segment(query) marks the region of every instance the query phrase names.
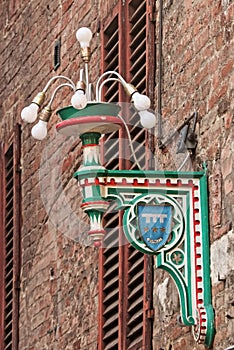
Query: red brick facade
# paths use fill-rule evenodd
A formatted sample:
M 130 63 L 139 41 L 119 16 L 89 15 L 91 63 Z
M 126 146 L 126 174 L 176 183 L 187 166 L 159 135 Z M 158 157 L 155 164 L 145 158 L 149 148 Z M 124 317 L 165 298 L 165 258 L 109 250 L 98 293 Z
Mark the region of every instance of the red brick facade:
M 19 343 L 19 350 L 70 349 L 97 350 L 98 333 L 98 251 L 84 244 L 83 232 L 87 219 L 79 208 L 80 192 L 72 175 L 81 162 L 81 148 L 78 140 L 66 146 L 68 153 L 60 154 L 64 140 L 57 136 L 54 127 L 58 117 L 54 112 L 51 119 L 48 139 L 40 143 L 32 139 L 29 125 L 20 122 L 20 110 L 30 102 L 36 93 L 42 90 L 49 78 L 56 74 L 65 75 L 76 81 L 79 77 L 79 46 L 75 37 L 76 30 L 82 26 L 89 26 L 94 34 L 91 46 L 92 58 L 90 66 L 91 80 L 96 80 L 100 70 L 100 23 L 112 13 L 116 0 L 76 1 L 72 0 L 50 1 L 38 1 L 2 0 L 0 7 L 0 24 L 2 36 L 0 47 L 1 70 L 0 75 L 0 143 L 7 143 L 17 122 L 22 125 L 21 142 L 21 188 L 22 198 L 21 257 Z M 213 349 L 222 350 L 234 344 L 234 278 L 233 261 L 234 255 L 232 230 L 233 210 L 233 153 L 234 149 L 233 132 L 233 27 L 234 3 L 230 0 L 165 0 L 163 4 L 162 101 L 163 132 L 166 134 L 196 110 L 199 117 L 197 126 L 198 144 L 195 157 L 191 166 L 193 170 L 200 170 L 203 162 L 207 162 L 209 181 L 209 203 L 213 302 L 217 331 Z M 155 270 L 153 349 L 189 350 L 205 348 L 195 344 L 191 331 L 186 327 L 182 328 L 175 322 L 179 312 L 178 294 L 174 285 L 165 273 Z M 155 149 L 159 169 L 171 169 L 182 162 L 183 155 L 174 155 L 175 143 L 171 143 L 167 152 Z M 157 106 L 159 46 L 159 1 L 152 1 L 152 6 L 156 11 L 149 14 L 156 27 L 156 71 L 152 72 L 156 78 L 154 106 Z M 54 104 L 53 110 L 70 104 L 69 89 L 59 92 Z M 61 37 L 61 65 L 54 73 L 53 66 L 54 43 Z M 66 210 L 68 206 L 74 214 L 74 222 L 67 219 Z M 56 200 L 64 204 L 61 219 L 56 204 Z M 0 349 L 5 349 L 1 343 Z

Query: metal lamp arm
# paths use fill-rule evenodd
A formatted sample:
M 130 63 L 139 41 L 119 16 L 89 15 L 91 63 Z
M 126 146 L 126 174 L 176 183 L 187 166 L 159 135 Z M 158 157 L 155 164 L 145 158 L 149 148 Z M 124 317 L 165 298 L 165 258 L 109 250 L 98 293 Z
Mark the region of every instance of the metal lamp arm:
M 101 102 L 101 95 L 102 89 L 105 84 L 110 81 L 116 81 L 120 83 L 122 82 L 119 79 L 115 78 L 107 78 L 109 79 L 105 79 L 100 85 L 98 89 L 96 89 L 96 96 L 97 102 Z
M 99 88 L 99 85 L 101 81 L 105 76 L 110 75 L 116 75 L 118 79 L 115 80 L 117 80 L 124 86 L 122 87 L 126 87 L 127 86 L 127 82 L 125 80 L 118 72 L 112 71 L 109 71 L 105 72 L 101 75 L 97 81 L 96 86 L 96 100 L 99 101 L 99 89 L 103 88 L 102 87 L 101 85 Z M 109 79 L 106 79 L 105 82 L 109 80 Z M 114 79 L 115 78 L 110 78 L 110 79 Z
M 75 85 L 73 84 L 66 83 L 59 85 L 53 92 L 49 102 L 48 105 L 48 107 L 52 107 L 51 106 L 56 95 L 59 90 L 64 87 L 70 87 L 74 92 L 75 90 Z
M 72 86 L 75 91 L 75 85 L 72 80 L 66 77 L 67 76 L 58 75 L 60 76 L 55 76 L 50 79 L 47 83 L 43 90 L 43 93 L 45 93 L 54 81 L 58 79 L 64 79 L 68 81 Z

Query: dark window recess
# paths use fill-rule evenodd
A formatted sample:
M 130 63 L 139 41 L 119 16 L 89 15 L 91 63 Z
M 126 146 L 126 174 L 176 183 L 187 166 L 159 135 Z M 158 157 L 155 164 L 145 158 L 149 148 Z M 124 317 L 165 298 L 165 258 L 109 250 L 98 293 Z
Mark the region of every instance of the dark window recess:
M 60 57 L 61 49 L 61 39 L 59 39 L 55 42 L 54 49 L 54 70 L 58 70 L 57 69 L 60 65 L 61 61 Z
M 20 151 L 20 134 L 18 128 L 13 136 L 12 140 L 8 146 L 4 145 L 1 146 L 1 179 L 0 183 L 2 196 L 1 200 L 0 243 L 1 254 L 0 291 L 0 312 L 3 316 L 0 320 L 0 343 L 3 344 L 3 350 L 18 349 L 18 328 L 19 306 L 19 287 L 20 265 L 20 175 L 19 171 Z
M 117 205 L 113 202 L 105 216 L 105 227 L 107 232 L 104 241 L 105 247 L 100 253 L 100 270 L 99 288 L 100 314 L 99 323 L 99 350 L 121 350 L 152 349 L 152 318 L 147 318 L 152 304 L 152 257 L 144 255 L 128 244 L 121 229 L 122 215 L 115 209 Z M 146 37 L 149 37 L 149 31 L 153 29 L 148 20 L 148 1 L 136 0 L 128 0 L 114 12 L 112 19 L 106 20 L 101 32 L 102 43 L 102 71 L 113 70 L 117 71 L 128 81 L 134 84 L 140 92 L 149 94 L 148 87 L 153 77 L 148 75 L 147 59 L 150 55 L 151 46 L 146 41 Z M 128 142 L 125 138 L 124 131 L 121 130 L 106 136 L 102 141 L 102 159 L 105 166 L 109 169 L 137 169 L 134 159 L 127 151 L 129 149 Z M 130 126 L 134 149 L 139 163 L 146 170 L 149 166 L 149 134 L 140 126 L 139 116 L 133 110 L 127 111 L 125 116 Z M 103 88 L 103 100 L 110 102 L 124 101 L 125 95 L 120 85 L 116 81 L 112 81 Z

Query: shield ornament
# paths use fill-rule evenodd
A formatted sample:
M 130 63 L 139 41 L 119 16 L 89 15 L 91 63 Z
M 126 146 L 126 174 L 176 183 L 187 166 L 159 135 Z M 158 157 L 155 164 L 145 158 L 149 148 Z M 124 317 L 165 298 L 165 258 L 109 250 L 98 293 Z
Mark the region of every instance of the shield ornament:
M 160 205 L 162 204 L 146 205 L 140 204 L 137 206 L 138 210 L 138 224 L 140 233 L 143 240 L 146 245 L 152 250 L 156 251 L 163 247 L 167 241 L 172 229 L 172 205 Z

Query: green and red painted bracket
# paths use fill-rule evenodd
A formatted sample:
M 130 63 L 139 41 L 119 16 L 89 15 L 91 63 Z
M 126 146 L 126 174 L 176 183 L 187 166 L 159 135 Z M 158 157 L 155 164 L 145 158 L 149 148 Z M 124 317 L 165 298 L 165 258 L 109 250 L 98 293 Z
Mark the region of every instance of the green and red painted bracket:
M 156 261 L 156 267 L 166 270 L 174 280 L 180 296 L 181 312 L 180 318 L 182 323 L 187 326 L 192 326 L 195 341 L 208 347 L 212 346 L 215 332 L 214 323 L 214 313 L 212 305 L 210 274 L 208 200 L 207 181 L 206 172 L 149 171 L 133 170 L 107 170 L 100 164 L 99 155 L 99 139 L 101 134 L 111 132 L 120 128 L 122 123 L 117 116 L 119 109 L 116 105 L 110 114 L 110 104 L 96 104 L 93 114 L 88 110 L 95 106 L 92 104 L 81 111 L 68 107 L 58 112 L 64 121 L 57 125 L 57 130 L 66 135 L 79 135 L 83 144 L 83 154 L 84 160 L 82 165 L 74 175 L 82 189 L 83 193 L 82 209 L 88 214 L 90 221 L 90 229 L 89 233 L 93 238 L 95 247 L 101 246 L 105 230 L 102 223 L 103 215 L 109 206 L 110 201 L 116 200 L 119 210 L 124 210 L 123 223 L 123 230 L 129 242 L 138 250 L 146 254 L 154 254 Z M 159 205 L 172 207 L 172 224 L 169 238 L 163 246 L 156 251 L 150 248 L 142 238 L 139 227 L 137 205 Z

